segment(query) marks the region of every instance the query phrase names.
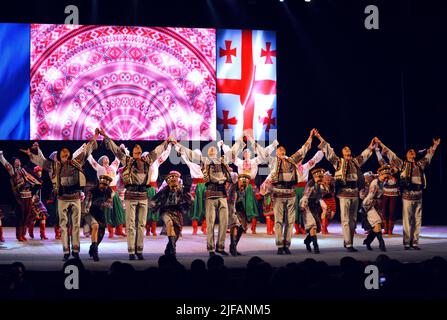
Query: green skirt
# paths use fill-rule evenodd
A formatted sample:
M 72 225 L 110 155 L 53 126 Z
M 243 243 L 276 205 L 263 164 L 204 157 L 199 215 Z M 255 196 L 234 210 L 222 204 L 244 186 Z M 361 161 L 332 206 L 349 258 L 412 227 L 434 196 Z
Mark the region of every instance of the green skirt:
M 299 224 L 302 224 L 303 220 L 303 216 L 301 211 L 300 208 L 299 203 L 304 194 L 304 187 L 296 187 L 295 189 L 296 197 L 296 201 L 295 205 L 296 209 L 296 213 L 295 222 Z
M 155 212 L 151 209 L 150 209 L 148 205 L 147 216 L 147 221 L 158 222 L 159 218 L 159 214 L 158 211 L 155 211 Z M 155 196 L 156 192 L 155 188 L 151 186 L 147 189 L 148 199 L 149 201 Z
M 256 198 L 254 192 L 252 184 L 248 184 L 245 191 L 246 196 L 245 203 L 245 208 L 248 221 L 252 221 L 252 218 L 257 218 L 259 214 L 258 211 Z
M 191 220 L 196 220 L 201 221 L 204 216 L 205 218 L 205 202 L 204 195 L 206 188 L 205 184 L 203 183 L 198 183 L 196 187 L 194 201 L 193 207 L 191 208 L 190 213 Z
M 125 224 L 125 212 L 122 205 L 121 200 L 117 192 L 114 192 L 114 197 L 113 195 L 112 202 L 113 204 L 112 208 L 107 208 L 104 210 L 105 216 L 106 224 L 113 226 L 111 227 L 116 227 L 120 225 Z

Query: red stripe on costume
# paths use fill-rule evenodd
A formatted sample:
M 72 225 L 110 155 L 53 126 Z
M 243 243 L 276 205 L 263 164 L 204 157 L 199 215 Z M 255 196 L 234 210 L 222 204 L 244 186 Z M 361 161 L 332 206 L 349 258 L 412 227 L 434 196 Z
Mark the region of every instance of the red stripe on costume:
M 303 181 L 305 182 L 300 182 L 294 185 L 296 186 L 293 187 L 300 187 L 304 188 L 306 186 L 307 182 L 308 181 Z

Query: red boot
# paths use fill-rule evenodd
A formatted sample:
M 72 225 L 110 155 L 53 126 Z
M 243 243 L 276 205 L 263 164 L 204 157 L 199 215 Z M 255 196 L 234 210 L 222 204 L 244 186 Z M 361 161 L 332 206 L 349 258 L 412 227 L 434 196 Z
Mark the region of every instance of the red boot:
M 16 231 L 18 235 L 18 240 L 19 242 L 23 242 L 27 241 L 27 240 L 24 234 L 25 234 L 26 230 L 26 228 L 24 227 L 18 227 L 18 230 Z
M 293 234 L 298 235 L 300 234 L 300 228 L 299 224 L 295 223 L 294 225 L 295 229 L 295 233 Z
M 40 236 L 41 240 L 48 240 L 48 237 L 47 239 L 45 231 L 46 229 L 46 225 L 44 221 L 41 221 L 40 226 Z
M 256 234 L 256 227 L 257 221 L 255 217 L 253 217 L 251 221 L 251 228 L 252 234 Z
M 123 229 L 123 225 L 122 224 L 118 226 L 115 230 L 115 235 L 116 235 L 120 236 L 125 237 L 127 236 L 124 231 Z
M 328 226 L 328 222 L 327 218 L 323 218 L 322 221 L 321 230 L 322 234 L 329 234 L 327 227 Z
M 305 235 L 307 234 L 306 230 L 300 225 L 299 226 L 299 230 L 300 234 Z
M 109 239 L 114 238 L 114 228 L 110 225 L 108 223 L 107 228 L 107 229 L 109 233 L 109 237 L 108 237 Z
M 202 232 L 205 236 L 207 233 L 206 229 L 207 231 L 206 219 L 204 219 L 202 220 L 201 229 Z
M 151 232 L 153 236 L 157 236 L 156 227 L 157 229 L 157 222 L 153 221 L 152 224 L 151 228 Z
M 266 232 L 268 236 L 270 234 L 271 222 L 270 223 L 271 219 L 270 217 L 266 217 Z
M 55 234 L 55 240 L 61 240 L 61 228 L 59 226 L 55 226 L 54 228 Z
M 146 225 L 146 236 L 148 236 L 149 238 L 151 230 L 151 226 L 149 222 L 147 222 Z
M 198 227 L 198 221 L 196 220 L 192 220 L 192 224 L 193 230 L 192 235 L 197 235 Z
M 275 233 L 274 229 L 275 223 L 276 222 L 272 219 L 270 219 L 270 235 L 274 235 Z
M 26 237 L 26 227 L 22 227 L 21 230 L 21 235 L 22 241 L 27 241 L 28 239 Z
M 34 223 L 33 226 L 29 227 L 28 229 L 29 237 L 32 239 L 34 239 Z
M 5 242 L 5 239 L 4 239 L 2 226 L 0 226 L 0 242 Z

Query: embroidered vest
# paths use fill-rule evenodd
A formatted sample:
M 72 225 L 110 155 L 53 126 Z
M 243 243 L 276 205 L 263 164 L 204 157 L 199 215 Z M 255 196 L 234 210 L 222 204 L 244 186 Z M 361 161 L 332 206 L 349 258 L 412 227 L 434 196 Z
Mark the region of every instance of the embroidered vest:
M 221 163 L 219 164 L 210 163 L 202 167 L 202 171 L 204 178 L 203 177 L 205 184 L 209 182 L 210 182 L 210 170 L 211 166 L 221 166 L 221 169 L 225 176 L 227 180 L 227 181 L 231 182 L 232 181 L 231 177 L 230 170 L 229 166 L 221 159 Z
M 131 157 L 126 157 L 126 164 L 120 176 L 123 182 L 124 186 L 135 184 L 134 183 L 132 179 L 132 174 L 131 174 L 133 166 L 135 163 L 136 159 L 135 159 Z M 150 166 L 151 164 L 147 161 L 142 158 L 142 160 L 144 163 L 144 170 L 146 173 L 146 175 L 144 179 L 144 185 L 149 185 L 150 181 L 149 180 L 150 174 L 149 176 Z

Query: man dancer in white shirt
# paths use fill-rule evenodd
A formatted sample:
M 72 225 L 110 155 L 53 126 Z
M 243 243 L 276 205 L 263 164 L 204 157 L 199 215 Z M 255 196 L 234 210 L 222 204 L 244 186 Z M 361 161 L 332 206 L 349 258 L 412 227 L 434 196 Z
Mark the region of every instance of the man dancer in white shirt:
M 218 157 L 217 148 L 213 146 L 208 149 L 208 158 L 195 153 L 191 150 L 177 143 L 176 148 L 180 154 L 185 154 L 190 161 L 194 161 L 200 163 L 204 177 L 206 186 L 205 195 L 205 202 L 207 225 L 207 249 L 211 257 L 217 253 L 227 257 L 229 254 L 224 250 L 225 244 L 225 238 L 229 219 L 227 197 L 225 188 L 226 182 L 231 180 L 230 171 L 228 164 L 232 162 L 238 153 L 245 147 L 245 143 L 243 142 L 242 137 L 235 142 L 231 150 L 221 157 Z M 217 211 L 219 218 L 219 228 L 217 246 L 215 246 L 214 231 L 216 216 Z

